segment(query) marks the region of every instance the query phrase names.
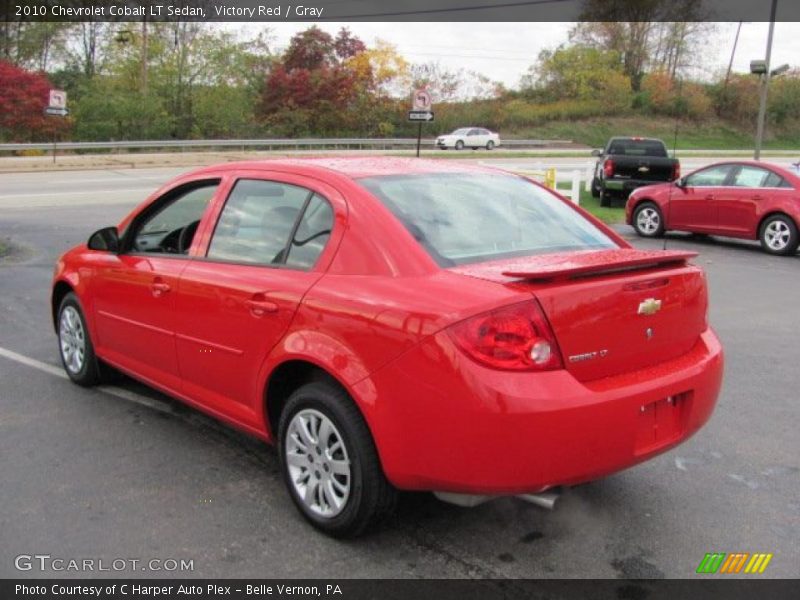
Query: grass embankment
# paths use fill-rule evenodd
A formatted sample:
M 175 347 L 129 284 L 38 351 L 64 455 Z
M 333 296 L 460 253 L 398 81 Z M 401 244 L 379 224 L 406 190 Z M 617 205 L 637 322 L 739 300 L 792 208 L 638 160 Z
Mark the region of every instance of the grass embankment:
M 599 203 L 599 199 L 592 197 L 591 193 L 586 191 L 582 188 L 580 194 L 580 206 L 602 221 L 608 224 L 623 223 L 625 219 L 624 204 L 617 204 L 613 207 L 601 207 Z M 562 183 L 557 185 L 557 189 L 562 193 L 567 195 L 572 185 L 568 183 Z
M 0 258 L 4 257 L 10 250 L 8 244 L 1 240 L 0 241 Z
M 662 117 L 629 116 L 586 119 L 579 121 L 553 121 L 534 128 L 521 129 L 512 133 L 506 133 L 504 137 L 522 139 L 564 139 L 594 147 L 601 147 L 610 137 L 620 135 L 634 135 L 661 138 L 671 149 L 674 143 L 676 123 L 674 119 Z M 739 127 L 719 119 L 709 119 L 702 121 L 679 121 L 678 126 L 677 149 L 753 150 L 755 127 Z M 763 144 L 764 149 L 800 150 L 800 123 L 784 128 L 768 127 Z

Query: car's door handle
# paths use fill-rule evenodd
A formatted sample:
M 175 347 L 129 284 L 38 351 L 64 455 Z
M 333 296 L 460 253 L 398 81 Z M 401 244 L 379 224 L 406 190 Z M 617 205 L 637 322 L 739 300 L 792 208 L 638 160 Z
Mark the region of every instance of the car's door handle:
M 706 200 L 712 200 L 714 199 L 714 195 L 712 194 L 707 194 L 705 197 Z
M 763 199 L 763 197 L 762 196 L 757 194 L 753 196 L 753 200 L 759 201 Z
M 256 317 L 261 317 L 268 313 L 274 313 L 278 311 L 278 304 L 274 302 L 267 300 L 265 294 L 256 294 L 250 300 L 245 301 L 245 305 L 249 308 L 251 314 Z
M 151 290 L 154 297 L 159 297 L 171 290 L 171 286 L 159 279 L 156 279 L 151 285 Z

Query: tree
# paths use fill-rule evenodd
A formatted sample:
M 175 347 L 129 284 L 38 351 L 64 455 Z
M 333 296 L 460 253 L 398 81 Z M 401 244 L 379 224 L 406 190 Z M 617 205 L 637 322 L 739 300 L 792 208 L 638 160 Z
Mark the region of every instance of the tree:
M 44 116 L 44 110 L 48 102 L 49 91 L 52 86 L 44 74 L 27 71 L 6 61 L 0 61 L 0 139 L 17 142 L 38 141 L 48 139 L 53 133 L 69 128 L 69 123 L 66 119 Z

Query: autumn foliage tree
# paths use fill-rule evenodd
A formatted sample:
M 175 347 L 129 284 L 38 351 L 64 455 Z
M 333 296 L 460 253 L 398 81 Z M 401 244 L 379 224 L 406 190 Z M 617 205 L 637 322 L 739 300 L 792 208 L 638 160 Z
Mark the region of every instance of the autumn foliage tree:
M 5 61 L 0 61 L 0 139 L 8 141 L 19 142 L 39 141 L 49 139 L 52 134 L 70 126 L 63 118 L 44 116 L 44 110 L 48 101 L 49 91 L 52 86 L 45 75 L 28 71 Z
M 379 100 L 376 78 L 369 60 L 359 60 L 367 51 L 365 44 L 346 29 L 342 29 L 335 38 L 317 27 L 311 27 L 293 37 L 284 55 L 274 65 L 265 84 L 260 107 L 260 118 L 279 135 L 307 135 L 324 136 L 343 131 L 359 131 L 368 127 L 371 103 Z

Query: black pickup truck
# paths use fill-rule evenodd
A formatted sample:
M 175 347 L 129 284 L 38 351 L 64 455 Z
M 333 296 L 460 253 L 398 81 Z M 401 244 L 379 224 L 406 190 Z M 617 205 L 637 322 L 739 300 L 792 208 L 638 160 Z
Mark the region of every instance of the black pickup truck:
M 610 206 L 614 198 L 625 200 L 632 191 L 638 187 L 676 180 L 680 177 L 680 166 L 677 158 L 670 158 L 664 142 L 658 139 L 637 137 L 614 137 L 609 140 L 603 150 L 593 150 L 592 155 L 598 157 L 591 188 L 593 196 L 600 199 L 601 206 Z

